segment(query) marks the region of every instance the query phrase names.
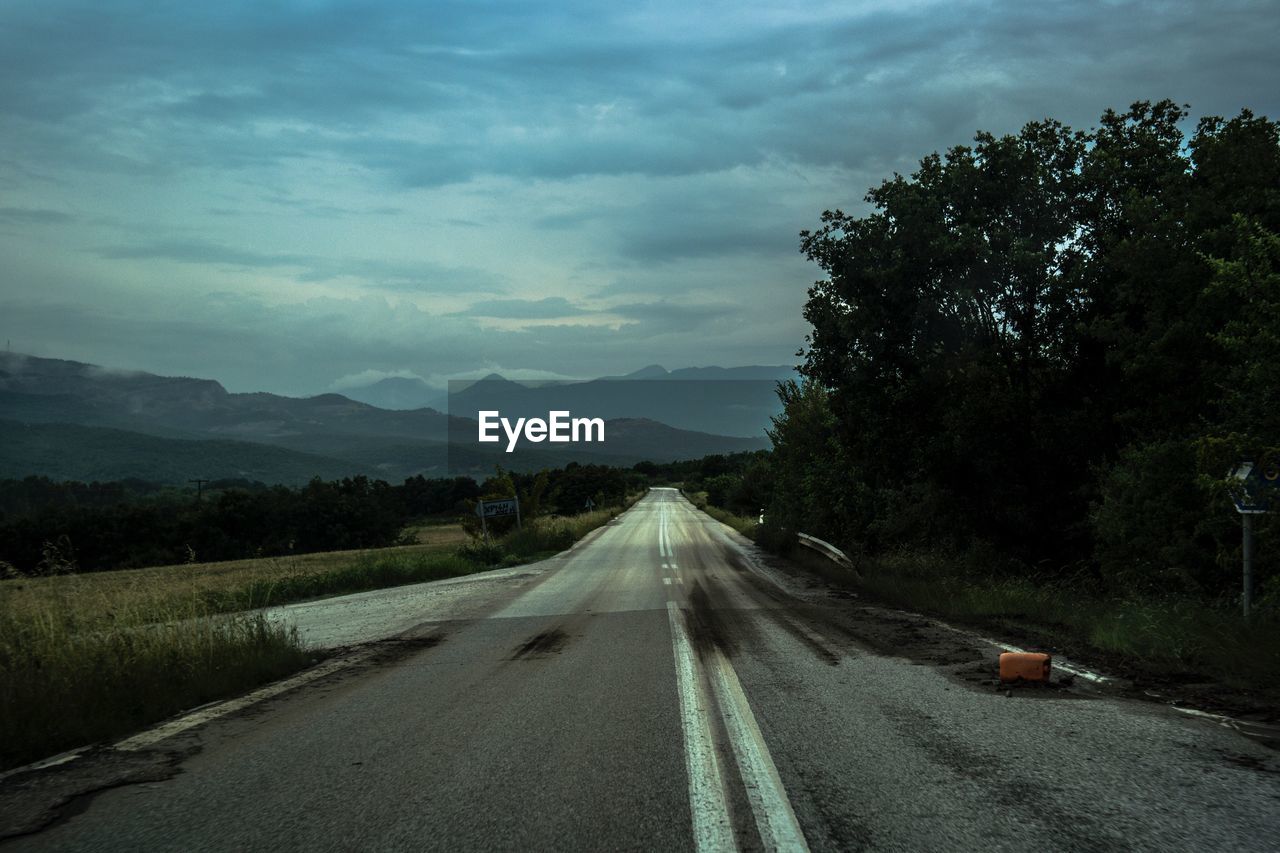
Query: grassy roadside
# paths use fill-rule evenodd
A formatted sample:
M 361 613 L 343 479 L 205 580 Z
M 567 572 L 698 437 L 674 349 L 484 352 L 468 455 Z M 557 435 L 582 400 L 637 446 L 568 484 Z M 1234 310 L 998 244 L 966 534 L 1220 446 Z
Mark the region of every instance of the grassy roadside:
M 876 597 L 902 607 L 1000 631 L 1003 635 L 1029 639 L 1086 659 L 1097 659 L 1128 674 L 1191 684 L 1217 682 L 1280 702 L 1280 622 L 1265 614 L 1246 624 L 1234 608 L 1180 597 L 1119 598 L 1102 596 L 1071 583 L 1041 582 L 992 574 L 948 554 L 902 551 L 863 561 L 861 586 Z
M 1263 614 L 1247 625 L 1233 608 L 1185 598 L 1114 598 L 1094 592 L 1077 583 L 1036 582 L 1026 578 L 1002 576 L 982 566 L 981 561 L 938 552 L 903 550 L 871 557 L 864 555 L 859 562 L 860 581 L 833 563 L 802 549 L 788 555 L 798 564 L 886 604 L 987 630 L 1011 639 L 1097 663 L 1117 673 L 1150 682 L 1189 686 L 1210 695 L 1239 691 L 1255 698 L 1260 706 L 1280 707 L 1280 623 L 1274 614 Z M 703 511 L 754 539 L 756 522 L 711 505 Z
M 15 580 L 0 583 L 0 755 L 0 770 L 18 766 L 80 745 L 114 738 L 208 701 L 240 693 L 303 668 L 321 656 L 303 646 L 293 631 L 242 611 L 312 598 L 451 577 L 551 556 L 622 512 L 616 508 L 565 518 L 539 518 L 486 548 L 473 545 L 458 525 L 437 525 L 413 531 L 419 544 L 368 551 L 351 551 Z
M 294 632 L 256 616 L 209 617 L 196 611 L 173 610 L 173 621 L 143 629 L 131 623 L 130 613 L 113 613 L 115 627 L 73 632 L 60 620 L 33 620 L 6 613 L 0 616 L 0 728 L 6 733 L 0 741 L 0 770 L 18 766 L 76 746 L 112 738 L 194 706 L 280 678 L 307 665 L 316 657 L 301 646 Z
M 757 520 L 749 517 L 738 515 L 718 506 L 707 503 L 707 493 L 703 491 L 687 492 L 682 489 L 682 494 L 698 509 L 734 529 L 741 534 L 754 539 L 757 526 Z
M 15 579 L 0 584 L 0 614 L 64 624 L 71 631 L 93 631 L 119 623 L 142 624 L 171 621 L 173 612 L 210 614 L 235 612 L 319 596 L 420 580 L 428 580 L 477 569 L 454 560 L 458 547 L 469 540 L 458 524 L 412 530 L 419 544 L 372 550 L 321 552 L 290 556 L 164 566 L 60 576 Z

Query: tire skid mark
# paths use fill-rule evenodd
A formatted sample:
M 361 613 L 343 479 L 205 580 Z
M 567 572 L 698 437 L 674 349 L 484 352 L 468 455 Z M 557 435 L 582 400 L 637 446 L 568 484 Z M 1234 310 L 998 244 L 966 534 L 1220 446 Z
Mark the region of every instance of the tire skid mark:
M 712 600 L 713 592 L 716 599 L 723 601 L 725 597 L 719 584 L 709 576 L 704 576 L 693 581 L 688 593 L 689 608 L 684 611 L 686 623 L 691 640 L 700 659 L 705 660 L 717 650 L 729 657 L 736 655 L 738 644 L 733 634 L 742 634 L 746 626 L 741 622 L 734 623 L 726 617 L 727 611 L 721 609 Z
M 544 657 L 558 653 L 569 640 L 569 636 L 561 628 L 557 627 L 535 634 L 515 649 L 510 660 L 517 660 Z

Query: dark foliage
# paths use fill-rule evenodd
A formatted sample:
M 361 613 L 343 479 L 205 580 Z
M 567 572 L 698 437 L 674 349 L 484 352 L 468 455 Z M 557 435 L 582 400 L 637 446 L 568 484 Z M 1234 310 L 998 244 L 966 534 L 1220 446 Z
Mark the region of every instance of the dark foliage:
M 1280 435 L 1280 125 L 1245 111 L 1232 120 L 1205 118 L 1188 140 L 1180 129 L 1185 110 L 1169 101 L 1106 112 L 1097 128 L 1085 134 L 1053 121 L 1034 122 L 1009 137 L 978 133 L 974 144 L 927 156 L 910 177 L 896 175 L 869 192 L 870 215 L 824 212 L 820 229 L 802 233 L 802 249 L 828 276 L 811 287 L 804 315 L 814 328 L 803 356 L 805 383 L 783 388 L 784 411 L 773 433 L 771 522 L 873 550 L 908 544 L 964 549 L 991 548 L 1038 572 L 1075 573 L 1083 566 L 1116 589 L 1155 587 L 1222 595 L 1234 587 L 1239 533 L 1221 482 L 1237 457 L 1272 457 Z M 1265 549 L 1264 575 L 1277 575 L 1275 548 Z

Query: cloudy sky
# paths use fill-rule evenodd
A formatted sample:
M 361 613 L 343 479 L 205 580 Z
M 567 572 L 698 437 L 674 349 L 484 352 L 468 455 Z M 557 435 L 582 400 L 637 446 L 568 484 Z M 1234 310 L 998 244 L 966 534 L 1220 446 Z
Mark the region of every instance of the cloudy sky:
M 314 393 L 385 375 L 418 375 L 433 381 L 497 369 L 511 376 L 585 376 L 625 372 L 656 361 L 668 366 L 794 363 L 805 329 L 799 310 L 817 270 L 799 256 L 797 234 L 830 206 L 858 210 L 867 187 L 935 150 L 969 140 L 977 128 L 1006 133 L 1045 115 L 1090 128 L 1105 107 L 1172 96 L 1202 114 L 1280 113 L 1280 18 L 1274 2 L 751 2 L 306 2 L 188 3 L 9 0 L 0 6 L 0 333 L 15 351 L 222 380 L 230 389 Z

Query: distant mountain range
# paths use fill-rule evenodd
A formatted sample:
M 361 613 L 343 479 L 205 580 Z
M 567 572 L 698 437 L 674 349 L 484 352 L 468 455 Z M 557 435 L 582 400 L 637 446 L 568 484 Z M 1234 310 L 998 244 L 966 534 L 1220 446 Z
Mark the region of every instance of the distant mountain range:
M 457 414 L 475 404 L 498 403 L 509 416 L 545 415 L 556 394 L 569 393 L 575 414 L 607 418 L 607 443 L 589 446 L 549 445 L 524 446 L 514 455 L 497 448 L 458 442 L 457 436 L 475 437 L 477 424 L 471 417 L 450 417 L 432 406 L 404 409 L 377 406 L 334 393 L 298 399 L 269 393 L 231 393 L 214 380 L 114 370 L 87 363 L 0 353 L 0 477 L 40 474 L 65 479 L 117 479 L 132 477 L 172 483 L 194 478 L 243 477 L 267 482 L 298 483 L 319 475 L 327 478 L 362 473 L 396 482 L 410 475 L 487 474 L 498 463 L 515 470 L 532 470 L 576 461 L 629 465 L 642 460 L 665 461 L 768 447 L 763 428 L 717 432 L 666 421 L 663 412 L 682 418 L 682 408 L 699 395 L 662 394 L 634 393 L 637 389 L 676 385 L 703 372 L 778 372 L 782 368 L 696 368 L 669 372 L 655 366 L 621 378 L 532 388 L 494 376 L 475 383 L 449 401 Z M 387 403 L 412 404 L 425 382 L 385 379 L 364 389 Z M 739 405 L 739 417 L 719 420 L 742 427 L 748 413 L 759 424 L 760 394 L 716 400 L 718 382 L 710 382 L 701 396 L 713 406 Z M 623 381 L 632 386 L 631 402 L 624 404 L 615 390 Z M 652 378 L 672 381 L 632 382 Z
M 447 407 L 451 415 L 473 418 L 481 410 L 500 411 L 505 415 L 521 417 L 543 416 L 554 409 L 603 418 L 644 418 L 684 430 L 747 438 L 762 437 L 781 407 L 776 391 L 778 381 L 795 377 L 787 368 L 700 368 L 668 372 L 656 366 L 621 377 L 607 377 L 588 381 L 539 385 L 534 387 L 504 379 L 495 374 L 451 392 Z
M 604 382 L 636 380 L 709 381 L 753 381 L 765 383 L 771 397 L 773 383 L 798 377 L 793 368 L 784 366 L 748 366 L 728 368 L 714 366 L 682 368 L 670 371 L 660 365 L 654 364 L 624 375 L 601 377 L 595 380 L 522 382 L 518 384 L 525 388 L 542 389 Z M 434 388 L 418 377 L 388 377 L 368 384 L 343 389 L 342 394 L 350 399 L 388 410 L 409 410 L 421 408 L 432 408 L 442 411 L 449 411 L 449 392 Z M 451 382 L 454 393 L 474 382 Z M 497 374 L 491 374 L 480 381 L 509 381 Z
M 350 399 L 388 410 L 408 410 L 424 408 L 443 410 L 447 407 L 447 393 L 432 387 L 421 379 L 414 377 L 388 377 L 369 384 L 343 389 L 342 394 Z

